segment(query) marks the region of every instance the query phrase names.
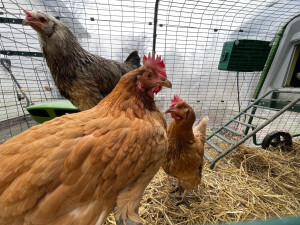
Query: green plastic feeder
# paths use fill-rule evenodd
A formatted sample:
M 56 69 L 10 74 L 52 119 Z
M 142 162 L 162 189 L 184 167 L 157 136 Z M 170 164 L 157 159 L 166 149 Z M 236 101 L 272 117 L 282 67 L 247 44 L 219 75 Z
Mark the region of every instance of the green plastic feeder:
M 73 105 L 70 101 L 66 100 L 53 100 L 55 101 L 51 101 L 38 104 L 27 107 L 27 110 L 30 114 L 33 119 L 38 123 L 42 123 L 44 122 L 63 115 L 67 113 L 76 113 L 80 111 L 78 108 Z
M 266 41 L 254 40 L 236 40 L 234 41 L 229 41 L 224 43 L 218 67 L 219 70 L 248 72 L 257 71 L 262 71 L 268 57 L 271 47 L 270 42 Z

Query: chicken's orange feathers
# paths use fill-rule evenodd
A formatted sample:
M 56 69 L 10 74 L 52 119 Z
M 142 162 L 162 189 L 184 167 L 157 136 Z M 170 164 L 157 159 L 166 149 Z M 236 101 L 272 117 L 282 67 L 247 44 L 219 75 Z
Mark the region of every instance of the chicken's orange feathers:
M 152 57 L 150 53 L 148 55 L 148 59 L 145 54 L 143 58 L 143 65 L 147 65 L 155 67 L 161 77 L 166 78 L 167 78 L 165 70 L 165 65 L 163 61 L 162 59 L 161 61 L 161 56 L 157 56 L 155 59 L 155 53 L 153 50 L 152 55 Z

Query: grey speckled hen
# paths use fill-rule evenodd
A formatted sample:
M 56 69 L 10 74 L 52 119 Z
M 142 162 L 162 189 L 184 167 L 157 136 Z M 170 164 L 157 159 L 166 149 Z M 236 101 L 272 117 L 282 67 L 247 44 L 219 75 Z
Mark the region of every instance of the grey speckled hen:
M 27 15 L 23 21 L 23 25 L 29 25 L 38 33 L 41 46 L 43 53 L 56 85 L 61 95 L 69 100 L 77 107 L 81 110 L 86 110 L 98 104 L 105 96 L 109 94 L 119 81 L 120 77 L 130 71 L 140 67 L 140 58 L 137 51 L 133 51 L 124 62 L 119 62 L 101 57 L 90 53 L 82 48 L 73 32 L 63 23 L 52 16 L 42 11 L 33 11 L 31 12 L 24 10 Z

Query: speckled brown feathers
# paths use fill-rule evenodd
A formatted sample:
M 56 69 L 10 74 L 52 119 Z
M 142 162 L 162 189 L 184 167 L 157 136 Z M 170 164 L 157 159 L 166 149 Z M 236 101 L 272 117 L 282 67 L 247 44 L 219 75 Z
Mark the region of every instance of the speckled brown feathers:
M 111 92 L 118 82 L 121 76 L 132 70 L 140 67 L 140 58 L 137 51 L 133 51 L 124 62 L 119 62 L 101 57 L 90 53 L 82 48 L 72 31 L 63 23 L 47 13 L 40 11 L 36 11 L 30 12 L 26 11 L 27 16 L 23 25 L 31 25 L 38 33 L 40 42 L 43 53 L 56 85 L 61 95 L 69 100 L 81 110 L 85 110 L 91 108 L 96 105 L 107 95 Z M 43 17 L 43 22 L 38 21 Z
M 166 121 L 156 106 L 153 99 L 145 97 L 141 100 L 142 93 L 135 89 L 137 75 L 147 70 L 142 67 L 123 76 L 115 89 L 102 101 L 95 107 L 89 110 L 56 118 L 52 120 L 31 128 L 9 140 L 0 146 L 0 224 L 69 224 L 84 225 L 103 224 L 108 214 L 115 208 L 115 215 L 117 220 L 131 220 L 137 222 L 141 221 L 137 213 L 139 203 L 145 188 L 161 166 L 167 147 Z M 120 98 L 124 104 L 119 103 Z

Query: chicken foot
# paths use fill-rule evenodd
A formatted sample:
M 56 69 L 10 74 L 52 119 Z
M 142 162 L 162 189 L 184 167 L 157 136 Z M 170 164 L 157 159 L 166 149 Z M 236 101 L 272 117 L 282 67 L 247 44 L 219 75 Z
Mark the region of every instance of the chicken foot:
M 177 202 L 176 205 L 177 206 L 181 204 L 186 204 L 187 202 L 186 197 L 188 192 L 189 191 L 185 190 L 184 189 L 181 185 L 179 180 L 177 180 L 177 185 L 175 189 L 170 192 L 171 193 L 180 192 L 178 193 L 182 196 L 179 197 L 180 201 Z M 183 191 L 183 195 L 182 193 Z
M 186 190 L 184 190 L 184 192 L 182 196 L 181 195 L 181 200 L 176 203 L 176 206 L 183 204 L 186 204 L 187 206 L 187 202 L 186 198 L 188 191 Z

